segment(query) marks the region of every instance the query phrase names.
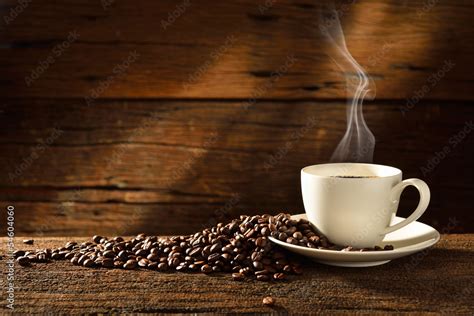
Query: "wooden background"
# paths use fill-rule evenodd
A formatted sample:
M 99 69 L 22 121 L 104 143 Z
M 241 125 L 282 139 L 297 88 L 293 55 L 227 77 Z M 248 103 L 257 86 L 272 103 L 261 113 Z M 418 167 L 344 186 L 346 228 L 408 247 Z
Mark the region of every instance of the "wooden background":
M 24 8 L 16 0 L 7 0 L 0 7 L 2 21 L 0 53 L 0 129 L 0 199 L 16 208 L 15 223 L 18 234 L 41 235 L 129 234 L 142 231 L 159 234 L 187 233 L 242 213 L 303 212 L 299 184 L 299 170 L 306 165 L 327 162 L 345 130 L 345 102 L 344 75 L 326 54 L 327 48 L 314 29 L 318 9 L 312 1 L 169 1 L 72 1 L 66 5 L 50 0 L 29 2 Z M 378 0 L 339 7 L 349 50 L 368 71 L 376 85 L 377 97 L 363 106 L 366 120 L 377 140 L 374 162 L 396 166 L 404 171 L 404 177 L 419 177 L 427 181 L 432 190 L 432 203 L 421 220 L 445 232 L 474 232 L 474 220 L 472 202 L 474 186 L 474 137 L 470 134 L 473 111 L 474 2 L 442 0 L 430 6 L 428 1 L 400 1 Z M 403 196 L 400 215 L 408 215 L 416 204 L 417 193 L 409 189 Z M 174 10 L 177 16 L 165 29 L 162 24 Z M 278 78 L 271 76 L 286 64 L 287 68 Z

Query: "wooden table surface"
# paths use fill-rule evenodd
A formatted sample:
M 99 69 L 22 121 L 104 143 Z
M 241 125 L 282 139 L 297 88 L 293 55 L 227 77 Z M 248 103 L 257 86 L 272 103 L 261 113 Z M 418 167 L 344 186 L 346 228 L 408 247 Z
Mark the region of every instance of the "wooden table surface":
M 128 271 L 122 270 L 92 269 L 74 266 L 64 260 L 45 264 L 35 264 L 30 267 L 15 266 L 14 313 L 42 313 L 46 312 L 72 314 L 118 312 L 228 313 L 232 312 L 253 313 L 310 313 L 325 312 L 332 313 L 377 312 L 381 314 L 392 312 L 463 314 L 470 315 L 474 314 L 474 234 L 459 235 L 443 235 L 439 243 L 432 248 L 414 255 L 396 260 L 382 266 L 367 268 L 338 268 L 305 261 L 303 276 L 291 276 L 286 282 L 268 283 L 251 280 L 239 282 L 231 280 L 228 274 L 210 275 L 178 273 L 163 273 L 145 270 Z M 88 237 L 66 238 L 36 238 L 33 246 L 21 244 L 22 238 L 16 238 L 17 248 L 30 249 L 61 246 L 69 240 L 85 241 Z M 6 305 L 6 237 L 0 239 L 2 244 L 2 304 L 0 313 L 8 312 Z M 262 305 L 262 299 L 266 296 L 272 296 L 277 302 L 273 308 Z

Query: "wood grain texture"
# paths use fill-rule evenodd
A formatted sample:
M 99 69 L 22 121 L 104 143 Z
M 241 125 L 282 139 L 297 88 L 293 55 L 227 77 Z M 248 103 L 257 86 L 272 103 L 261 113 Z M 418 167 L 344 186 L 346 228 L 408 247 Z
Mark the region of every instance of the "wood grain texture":
M 304 260 L 304 273 L 300 276 L 292 276 L 288 281 L 276 283 L 266 283 L 255 281 L 235 282 L 226 274 L 211 275 L 175 273 L 161 273 L 153 271 L 131 271 L 81 268 L 62 261 L 36 265 L 26 268 L 15 266 L 15 313 L 48 313 L 73 315 L 77 314 L 150 312 L 187 313 L 285 313 L 311 314 L 318 313 L 331 314 L 336 313 L 353 314 L 357 312 L 384 314 L 392 313 L 470 315 L 474 312 L 472 296 L 474 289 L 474 234 L 443 235 L 440 242 L 429 250 L 376 267 L 360 269 L 330 267 Z M 69 238 L 40 238 L 35 240 L 35 246 L 26 246 L 17 240 L 17 247 L 23 249 L 62 246 Z M 271 295 L 276 301 L 275 308 L 263 307 L 262 298 Z M 2 304 L 2 313 L 8 312 L 6 305 Z M 2 270 L 2 280 L 6 280 L 6 271 Z M 2 245 L 6 245 L 6 238 L 0 238 Z M 78 236 L 77 241 L 88 239 Z
M 85 97 L 95 94 L 107 98 L 282 98 L 340 98 L 345 96 L 344 74 L 327 55 L 329 47 L 317 34 L 318 7 L 311 1 L 259 1 L 241 0 L 229 2 L 202 1 L 190 3 L 166 30 L 161 25 L 182 1 L 111 1 L 105 10 L 101 4 L 109 1 L 75 1 L 66 5 L 49 0 L 30 3 L 0 31 L 4 40 L 0 52 L 0 68 L 4 77 L 0 80 L 0 94 L 15 97 Z M 423 93 L 424 98 L 441 99 L 471 100 L 474 45 L 474 25 L 471 21 L 474 10 L 474 4 L 468 1 L 437 1 L 432 7 L 424 1 L 358 1 L 353 5 L 340 8 L 349 49 L 356 59 L 373 77 L 379 99 L 400 99 L 411 98 L 426 85 L 428 90 Z M 285 64 L 290 55 L 296 60 L 270 88 L 265 88 L 272 74 Z M 0 8 L 1 16 L 7 16 L 19 5 L 16 0 L 7 0 Z M 455 63 L 454 68 L 435 81 L 432 76 L 447 62 Z M 137 53 L 137 60 L 118 72 L 116 66 L 122 65 L 132 51 Z M 76 31 L 78 35 L 73 41 L 67 36 Z M 24 78 L 37 78 L 27 85 Z
M 0 173 L 4 175 L 0 180 L 0 199 L 18 207 L 19 232 L 35 234 L 73 235 L 90 234 L 99 231 L 104 234 L 144 232 L 158 234 L 190 233 L 215 222 L 231 219 L 242 213 L 252 214 L 285 212 L 303 213 L 299 184 L 299 171 L 304 166 L 328 161 L 332 152 L 344 133 L 345 125 L 345 104 L 338 102 L 258 102 L 244 110 L 239 102 L 219 101 L 99 101 L 92 107 L 85 106 L 81 100 L 9 100 L 0 117 Z M 416 177 L 426 180 L 433 192 L 430 207 L 421 220 L 445 232 L 472 232 L 474 225 L 472 212 L 473 170 L 473 136 L 468 132 L 455 146 L 451 139 L 459 136 L 474 115 L 472 104 L 454 103 L 422 103 L 405 112 L 400 111 L 400 102 L 368 103 L 364 109 L 367 122 L 377 138 L 374 162 L 402 168 L 405 178 Z M 402 197 L 400 216 L 408 216 L 418 200 L 417 192 L 408 190 Z M 62 132 L 42 152 L 36 147 L 52 138 L 54 126 Z M 450 151 L 442 159 L 438 157 L 447 145 Z

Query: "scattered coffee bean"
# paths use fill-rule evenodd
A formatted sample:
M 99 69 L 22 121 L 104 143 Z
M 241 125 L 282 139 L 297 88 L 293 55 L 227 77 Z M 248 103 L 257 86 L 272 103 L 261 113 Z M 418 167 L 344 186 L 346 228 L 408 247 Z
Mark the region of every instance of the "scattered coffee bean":
M 34 241 L 33 239 L 27 239 L 23 240 L 24 245 L 25 244 L 31 245 L 35 242 Z
M 269 306 L 274 306 L 275 302 L 275 301 L 272 297 L 268 296 L 269 297 L 264 297 L 262 302 L 263 302 L 264 305 Z
M 240 273 L 232 273 L 232 276 L 233 280 L 240 281 L 244 279 L 245 278 L 244 274 Z
M 87 259 L 83 262 L 83 266 L 86 267 L 93 267 L 95 265 L 94 261 L 91 260 L 91 259 Z
M 123 268 L 129 270 L 135 269 L 137 267 L 137 263 L 136 260 L 130 259 L 132 260 L 128 260 L 124 265 L 123 263 Z
M 21 266 L 28 266 L 30 263 L 30 259 L 28 257 L 24 256 L 21 256 L 16 259 L 17 263 Z
M 303 273 L 301 265 L 291 260 L 293 256 L 269 241 L 269 236 L 292 244 L 305 247 L 339 251 L 358 251 L 391 250 L 394 246 L 387 245 L 383 248 L 358 249 L 350 247 L 340 247 L 330 243 L 325 236 L 319 235 L 305 219 L 292 220 L 289 214 L 280 214 L 273 216 L 268 214 L 251 216 L 243 215 L 226 224 L 220 223 L 191 235 L 162 238 L 140 234 L 128 240 L 118 236 L 109 239 L 105 236 L 93 235 L 92 240 L 80 243 L 69 241 L 62 247 L 55 249 L 45 249 L 27 252 L 20 250 L 15 251 L 14 255 L 20 265 L 27 265 L 31 262 L 47 262 L 51 259 L 56 260 L 69 260 L 72 264 L 88 267 L 119 268 L 130 270 L 138 268 L 154 270 L 162 272 L 169 271 L 192 272 L 199 271 L 206 274 L 220 272 L 231 273 L 233 280 L 242 280 L 248 277 L 263 281 L 276 280 L 284 280 L 288 274 L 299 274 Z
M 25 255 L 25 251 L 21 250 L 17 250 L 13 252 L 14 259 L 15 258 L 17 258 Z

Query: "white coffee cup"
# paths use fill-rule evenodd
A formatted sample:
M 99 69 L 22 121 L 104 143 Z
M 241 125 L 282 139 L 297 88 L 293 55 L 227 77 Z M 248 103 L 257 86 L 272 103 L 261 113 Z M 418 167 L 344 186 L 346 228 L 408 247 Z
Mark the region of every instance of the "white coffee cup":
M 301 170 L 301 176 L 302 194 L 306 213 L 309 221 L 334 244 L 359 248 L 372 247 L 379 245 L 385 235 L 399 229 L 416 220 L 425 212 L 430 200 L 430 191 L 426 183 L 422 180 L 413 178 L 402 181 L 402 171 L 393 167 L 373 164 L 353 163 L 332 163 L 308 166 Z M 415 210 L 408 218 L 394 225 L 389 225 L 397 210 L 400 196 L 405 187 L 412 185 L 418 189 L 420 196 L 419 204 Z

